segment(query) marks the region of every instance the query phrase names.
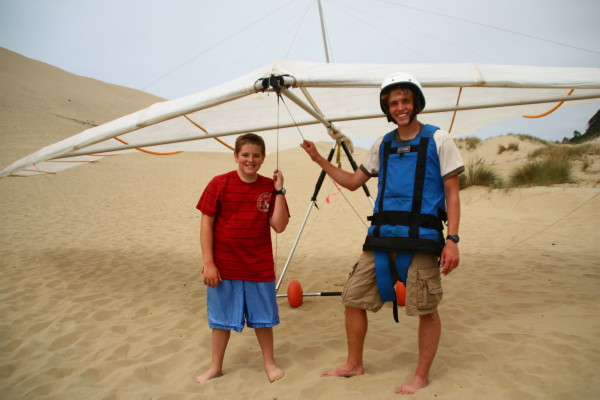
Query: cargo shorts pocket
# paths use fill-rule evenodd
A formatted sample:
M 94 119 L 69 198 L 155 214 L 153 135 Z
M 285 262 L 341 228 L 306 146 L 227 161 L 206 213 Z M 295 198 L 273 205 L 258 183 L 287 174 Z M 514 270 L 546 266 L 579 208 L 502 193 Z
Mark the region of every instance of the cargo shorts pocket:
M 436 308 L 442 300 L 443 292 L 441 281 L 440 269 L 437 267 L 433 268 L 428 268 L 417 270 L 417 308 L 420 310 L 432 310 Z

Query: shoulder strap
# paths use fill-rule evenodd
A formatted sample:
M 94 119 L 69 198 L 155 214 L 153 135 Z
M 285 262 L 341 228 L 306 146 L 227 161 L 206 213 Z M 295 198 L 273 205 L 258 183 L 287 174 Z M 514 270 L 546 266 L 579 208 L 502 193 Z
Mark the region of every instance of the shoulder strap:
M 414 185 L 413 194 L 413 199 L 411 213 L 411 221 L 409 231 L 409 237 L 419 237 L 419 228 L 421 225 L 421 218 L 422 220 L 421 212 L 423 197 L 427 160 L 427 151 L 430 139 L 431 138 L 426 136 L 421 138 L 418 148 L 417 155 L 417 160 Z
M 424 124 L 421 130 L 420 135 L 420 136 L 425 137 L 433 137 L 434 133 L 441 128 L 438 127 L 430 124 Z

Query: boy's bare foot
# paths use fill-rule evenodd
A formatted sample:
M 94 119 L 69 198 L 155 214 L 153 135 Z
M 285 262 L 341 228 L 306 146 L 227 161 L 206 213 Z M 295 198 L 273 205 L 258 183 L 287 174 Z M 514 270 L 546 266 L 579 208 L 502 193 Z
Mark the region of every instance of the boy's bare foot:
M 267 374 L 268 378 L 271 383 L 276 381 L 284 377 L 285 373 L 285 372 L 274 364 L 273 365 L 269 365 L 269 366 L 265 365 L 265 370 Z
M 362 365 L 355 367 L 348 364 L 345 364 L 337 368 L 330 370 L 322 374 L 321 377 L 328 377 L 332 376 L 339 377 L 350 377 L 362 375 L 364 374 L 364 371 Z
M 424 387 L 428 384 L 428 380 L 415 375 L 411 381 L 398 388 L 394 393 L 401 394 L 414 394 L 420 389 Z
M 195 383 L 203 383 L 211 379 L 219 377 L 223 375 L 222 371 L 214 371 L 210 370 L 205 373 L 194 378 Z

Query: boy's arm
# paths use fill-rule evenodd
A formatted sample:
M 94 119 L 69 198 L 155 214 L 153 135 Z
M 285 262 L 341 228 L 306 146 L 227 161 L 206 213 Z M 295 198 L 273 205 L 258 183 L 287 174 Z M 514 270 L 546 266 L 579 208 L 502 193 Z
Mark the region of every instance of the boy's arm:
M 371 176 L 369 176 L 359 168 L 353 172 L 343 170 L 335 166 L 322 156 L 319 153 L 313 142 L 306 140 L 300 146 L 308 153 L 312 160 L 316 163 L 336 182 L 347 189 L 354 191 L 359 188 L 369 180 Z
M 214 288 L 218 287 L 218 283 L 222 280 L 217 267 L 214 262 L 213 253 L 213 231 L 215 218 L 207 215 L 203 213 L 201 217 L 200 242 L 204 266 L 202 271 L 203 275 L 203 280 L 206 285 Z
M 288 209 L 285 198 L 284 194 L 276 194 L 275 197 L 273 212 L 269 220 L 270 225 L 278 234 L 284 231 L 289 221 L 289 214 Z M 283 190 L 283 176 L 281 170 L 276 170 L 273 177 L 275 190 Z
M 459 175 L 452 176 L 444 181 L 448 221 L 447 230 L 447 235 L 457 235 L 459 227 L 460 213 L 459 182 Z M 459 265 L 459 253 L 458 244 L 450 240 L 447 240 L 440 258 L 440 264 L 442 267 L 442 273 L 445 275 L 449 273 Z

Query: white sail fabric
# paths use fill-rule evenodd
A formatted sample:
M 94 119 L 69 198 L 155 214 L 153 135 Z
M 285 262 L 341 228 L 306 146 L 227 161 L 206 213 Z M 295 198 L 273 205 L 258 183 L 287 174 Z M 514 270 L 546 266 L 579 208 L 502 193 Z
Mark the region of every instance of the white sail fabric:
M 560 101 L 566 101 L 565 106 L 600 101 L 600 68 L 578 68 L 461 64 L 339 64 L 279 61 L 273 64 L 216 87 L 177 99 L 158 103 L 137 112 L 85 131 L 39 150 L 0 171 L 0 176 L 24 176 L 55 172 L 86 162 L 100 159 L 104 155 L 130 151 L 134 148 L 143 148 L 158 152 L 187 151 L 231 151 L 212 138 L 255 132 L 265 137 L 268 146 L 277 141 L 279 150 L 297 146 L 303 139 L 324 140 L 342 133 L 351 138 L 380 136 L 396 126 L 387 122 L 379 107 L 379 85 L 388 74 L 402 70 L 415 75 L 422 83 L 427 104 L 420 120 L 439 126 L 457 136 L 467 134 L 492 123 L 522 115 L 543 113 Z M 281 84 L 281 99 L 269 82 L 271 76 L 277 77 L 273 82 Z

